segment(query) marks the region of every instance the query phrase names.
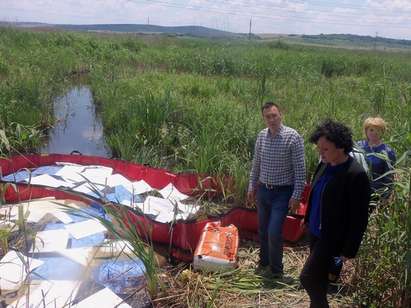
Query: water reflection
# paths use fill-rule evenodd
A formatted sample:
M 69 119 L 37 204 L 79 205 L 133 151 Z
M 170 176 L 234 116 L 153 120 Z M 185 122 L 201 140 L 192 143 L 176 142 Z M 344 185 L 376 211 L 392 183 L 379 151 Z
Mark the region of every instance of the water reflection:
M 56 99 L 54 103 L 54 114 L 56 121 L 54 127 L 50 129 L 48 143 L 41 148 L 41 153 L 53 153 L 68 154 L 75 150 L 87 155 L 92 155 L 106 157 L 110 157 L 111 153 L 104 139 L 102 122 L 99 116 L 96 112 L 91 91 L 87 86 L 78 86 L 73 88 L 65 95 Z

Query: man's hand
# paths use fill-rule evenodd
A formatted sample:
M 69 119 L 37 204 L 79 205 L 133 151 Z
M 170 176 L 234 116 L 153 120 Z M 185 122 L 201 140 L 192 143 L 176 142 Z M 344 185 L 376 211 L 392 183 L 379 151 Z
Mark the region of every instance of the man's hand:
M 256 190 L 252 190 L 247 193 L 247 203 L 246 203 L 248 207 L 250 207 L 255 203 L 256 195 Z
M 289 203 L 289 211 L 290 209 L 291 213 L 295 213 L 299 207 L 300 203 L 300 201 L 293 198 L 290 198 Z

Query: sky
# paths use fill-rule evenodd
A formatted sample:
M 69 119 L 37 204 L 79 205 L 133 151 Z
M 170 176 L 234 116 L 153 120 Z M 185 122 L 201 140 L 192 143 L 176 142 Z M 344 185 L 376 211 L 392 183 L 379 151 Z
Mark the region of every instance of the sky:
M 251 25 L 251 32 L 258 33 L 295 34 L 346 33 L 405 39 L 411 39 L 411 0 L 267 0 L 53 0 L 0 0 L 0 20 L 10 22 L 39 22 L 59 24 L 86 24 L 121 23 L 148 24 L 167 26 L 196 25 L 209 27 L 227 31 L 248 33 Z

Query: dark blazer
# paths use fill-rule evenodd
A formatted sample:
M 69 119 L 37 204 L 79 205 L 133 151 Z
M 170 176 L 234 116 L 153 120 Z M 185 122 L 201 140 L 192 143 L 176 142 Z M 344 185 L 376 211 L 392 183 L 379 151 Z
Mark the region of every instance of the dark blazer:
M 358 162 L 350 156 L 345 168 L 337 173 L 326 185 L 321 196 L 320 205 L 321 240 L 330 249 L 330 253 L 334 256 L 344 256 L 352 259 L 357 253 L 368 222 L 368 209 L 371 193 L 369 180 L 367 174 Z M 325 163 L 320 163 L 318 166 L 313 178 L 313 186 L 315 185 L 315 181 L 320 177 L 325 167 Z M 311 207 L 311 197 L 310 195 L 305 221 L 308 225 Z

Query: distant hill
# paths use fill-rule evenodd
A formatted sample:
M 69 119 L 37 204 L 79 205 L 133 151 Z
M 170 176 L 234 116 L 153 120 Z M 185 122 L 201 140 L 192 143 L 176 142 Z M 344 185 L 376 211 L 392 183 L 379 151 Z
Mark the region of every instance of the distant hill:
M 0 21 L 0 27 L 24 27 L 28 28 L 37 27 L 44 27 L 49 26 L 49 24 L 37 22 L 8 22 Z
M 373 48 L 381 50 L 386 48 L 391 49 L 404 48 L 411 49 L 411 40 L 399 39 L 394 39 L 390 38 L 366 36 L 350 34 L 330 34 L 308 35 L 294 35 L 272 34 L 260 34 L 259 36 L 263 39 L 272 40 L 274 39 L 281 40 L 285 43 L 301 43 L 315 45 L 329 46 L 349 48 L 364 48 L 369 49 Z
M 250 36 L 246 33 L 237 33 L 219 30 L 211 28 L 199 26 L 177 26 L 173 27 L 142 24 L 96 24 L 84 25 L 62 24 L 52 24 L 33 22 L 17 22 L 13 23 L 0 21 L 0 26 L 10 26 L 14 27 L 53 30 L 87 31 L 98 32 L 131 33 L 154 34 L 163 34 L 179 36 L 185 36 L 209 38 L 224 38 L 228 39 L 235 38 L 247 38 Z M 330 34 L 308 35 L 280 34 L 252 34 L 252 39 L 275 40 L 280 40 L 285 43 L 290 43 L 316 45 L 333 47 L 369 49 L 411 49 L 411 40 L 356 35 L 352 34 Z
M 177 26 L 173 27 L 142 24 L 96 24 L 84 25 L 62 24 L 56 24 L 36 23 L 30 22 L 8 23 L 0 22 L 0 26 L 5 25 L 17 27 L 32 28 L 48 28 L 78 31 L 108 32 L 131 33 L 154 33 L 158 34 L 161 33 L 173 35 L 181 35 L 197 37 L 216 38 L 244 38 L 248 37 L 248 34 L 230 32 L 199 26 Z
M 99 31 L 122 32 L 154 33 L 162 33 L 202 37 L 223 38 L 244 37 L 245 34 L 234 33 L 200 26 L 179 26 L 173 27 L 153 25 L 139 24 L 96 24 L 92 25 L 55 25 L 55 27 L 62 28 L 67 30 L 86 31 Z
M 346 43 L 358 45 L 370 45 L 372 46 L 377 45 L 405 47 L 411 47 L 411 40 L 397 39 L 388 38 L 380 37 L 364 36 L 349 34 L 321 34 L 319 35 L 302 35 L 301 37 L 306 41 L 319 41 L 325 43 L 325 42 L 332 43 Z

